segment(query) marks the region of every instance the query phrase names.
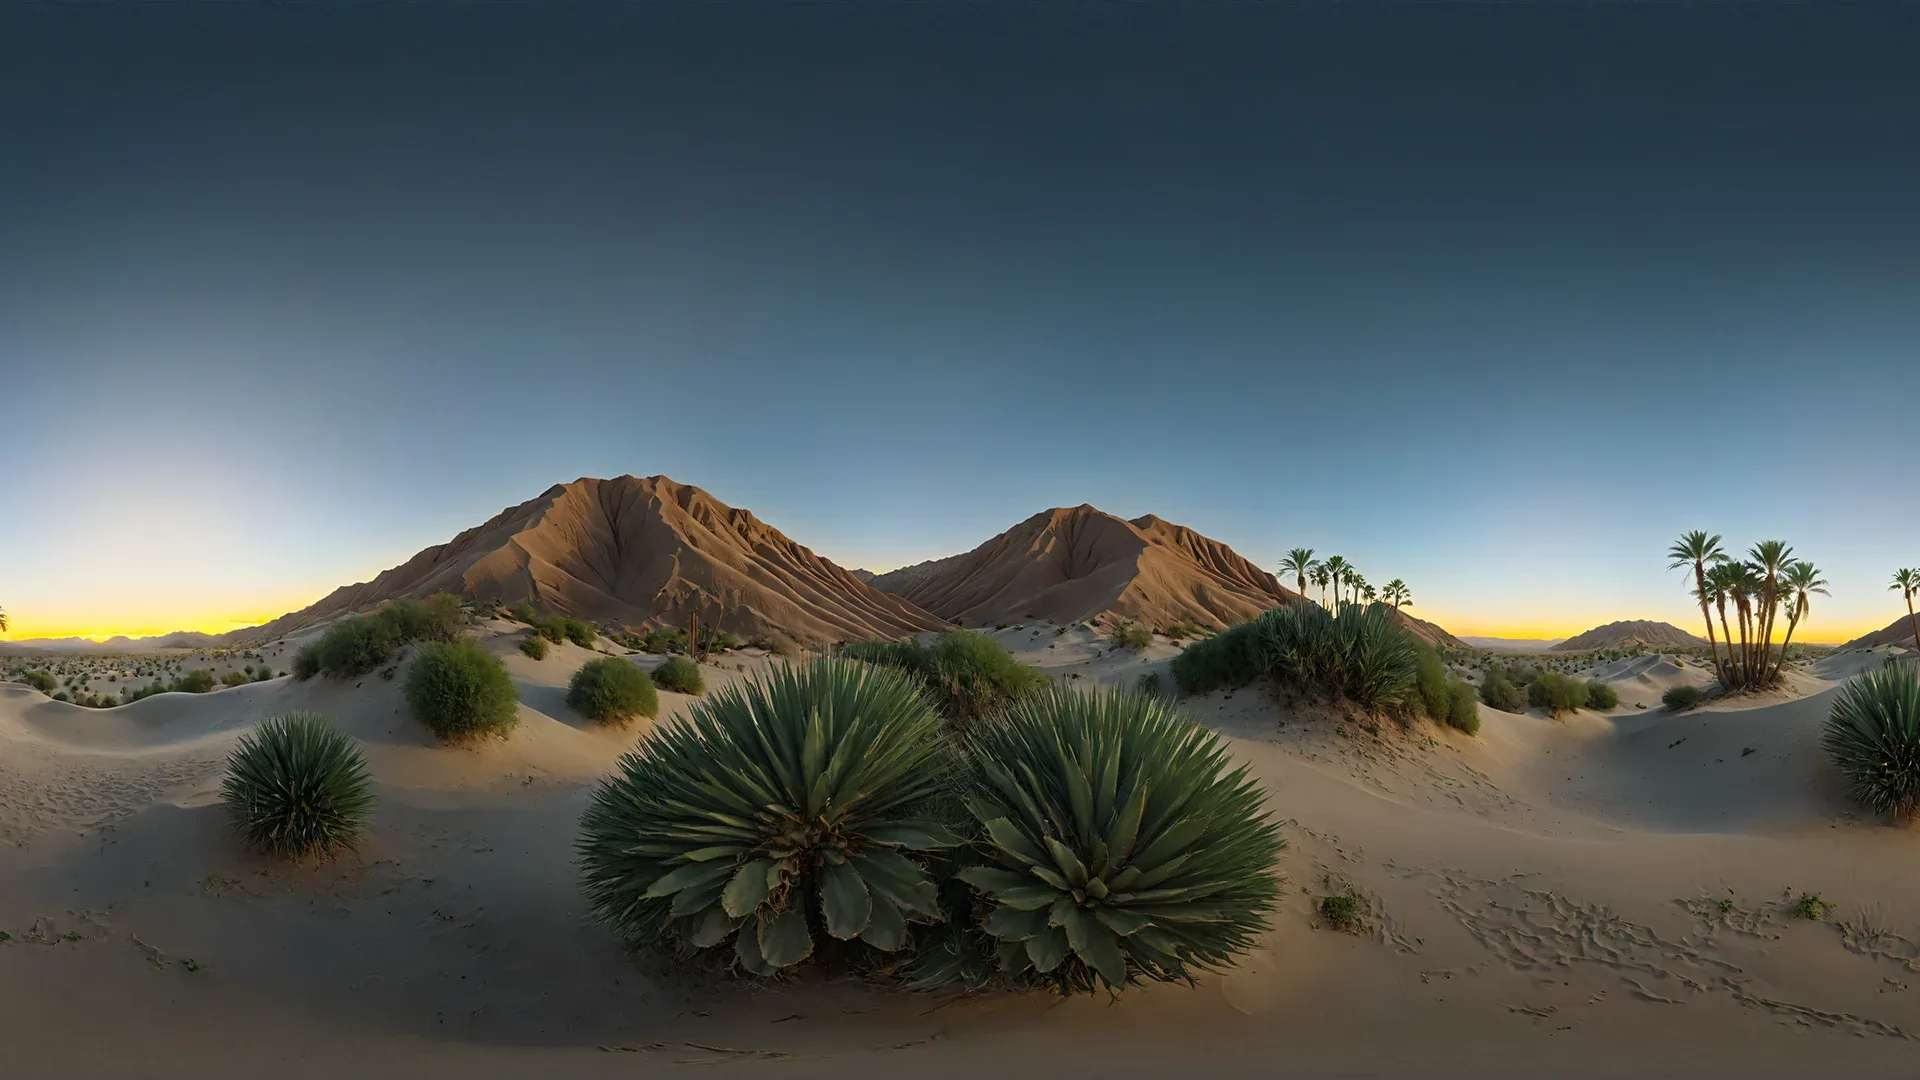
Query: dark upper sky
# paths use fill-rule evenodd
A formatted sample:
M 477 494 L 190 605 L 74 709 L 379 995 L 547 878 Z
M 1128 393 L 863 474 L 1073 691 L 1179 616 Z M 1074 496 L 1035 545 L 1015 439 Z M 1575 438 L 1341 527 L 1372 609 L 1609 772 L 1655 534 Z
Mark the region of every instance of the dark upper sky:
M 699 483 L 844 563 L 883 564 L 959 551 L 1044 506 L 1083 502 L 1192 524 L 1266 563 L 1296 543 L 1343 553 L 1377 581 L 1405 576 L 1430 614 L 1462 631 L 1576 630 L 1604 618 L 1686 613 L 1658 553 L 1681 528 L 1712 527 L 1740 544 L 1780 535 L 1830 569 L 1835 632 L 1887 622 L 1881 578 L 1916 554 L 1914 403 L 1920 364 L 1920 5 L 1776 4 L 661 5 L 9 5 L 0 10 L 0 381 L 6 398 L 0 586 L 19 627 L 144 626 L 193 597 L 246 617 L 371 573 L 561 479 L 634 471 Z

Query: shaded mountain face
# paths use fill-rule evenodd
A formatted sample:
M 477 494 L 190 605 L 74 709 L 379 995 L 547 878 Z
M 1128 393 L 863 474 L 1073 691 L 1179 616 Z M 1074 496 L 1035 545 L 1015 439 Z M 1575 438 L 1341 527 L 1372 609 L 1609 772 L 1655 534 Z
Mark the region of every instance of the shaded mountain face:
M 1628 620 L 1603 625 L 1555 645 L 1552 650 L 1570 652 L 1608 648 L 1636 642 L 1655 648 L 1706 646 L 1707 640 L 1665 622 L 1642 620 Z
M 1864 635 L 1841 646 L 1840 649 L 1863 649 L 1881 646 L 1895 646 L 1910 649 L 1920 648 L 1915 639 L 1914 624 L 1908 615 L 1903 613 L 1884 629 Z
M 727 506 L 703 490 L 665 478 L 624 476 L 609 480 L 584 478 L 546 491 L 366 582 L 340 588 L 313 606 L 233 636 L 236 642 L 270 640 L 352 612 L 369 610 L 390 599 L 424 597 L 438 592 L 531 603 L 542 610 L 600 623 L 685 627 L 692 616 L 749 638 L 783 635 L 813 645 L 862 637 L 899 637 L 944 626 L 941 620 L 898 596 L 878 591 L 743 510 Z
M 966 553 L 897 570 L 875 579 L 875 586 L 897 593 L 937 615 L 971 627 L 1039 619 L 1065 624 L 1113 616 L 1164 629 L 1182 621 L 1213 628 L 1245 621 L 1265 610 L 1297 599 L 1273 577 L 1225 545 L 1150 515 L 1129 521 L 1084 505 L 1039 513 Z

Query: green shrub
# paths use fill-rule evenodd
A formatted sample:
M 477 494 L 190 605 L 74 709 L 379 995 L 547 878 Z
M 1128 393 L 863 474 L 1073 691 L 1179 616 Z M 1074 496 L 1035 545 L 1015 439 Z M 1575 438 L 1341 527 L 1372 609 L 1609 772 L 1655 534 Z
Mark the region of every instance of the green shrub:
M 601 723 L 626 722 L 638 716 L 653 717 L 658 714 L 658 697 L 653 680 L 632 662 L 622 658 L 607 657 L 588 662 L 576 671 L 570 682 L 567 697 L 567 704 L 588 718 Z
M 1171 641 L 1177 642 L 1202 636 L 1204 632 L 1201 627 L 1189 621 L 1182 620 L 1174 623 L 1163 631 L 1163 635 Z
M 1443 722 L 1448 718 L 1451 701 L 1448 686 L 1448 672 L 1442 659 L 1433 649 L 1422 642 L 1415 645 L 1417 657 L 1416 684 L 1420 700 L 1428 716 Z
M 1273 872 L 1283 841 L 1262 807 L 1261 789 L 1242 766 L 1233 768 L 1219 737 L 1181 716 L 1166 700 L 1125 693 L 1101 694 L 1052 687 L 1016 703 L 1002 723 L 981 727 L 969 743 L 971 774 L 967 804 L 978 825 L 985 864 L 961 868 L 956 876 L 985 892 L 990 907 L 980 927 L 995 940 L 995 956 L 1007 977 L 1040 983 L 1064 992 L 1119 991 L 1139 980 L 1189 982 L 1199 972 L 1229 967 L 1265 930 L 1279 890 Z
M 294 712 L 267 719 L 259 728 L 242 736 L 229 758 L 220 794 L 235 828 L 254 850 L 277 857 L 297 857 L 313 854 L 329 855 L 355 846 L 373 802 L 364 758 L 354 740 L 330 726 L 322 715 L 308 712 Z
M 125 701 L 129 703 L 162 693 L 171 692 L 171 687 L 156 681 L 146 686 L 130 690 L 126 694 Z
M 1793 918 L 1817 921 L 1823 920 L 1832 905 L 1816 893 L 1802 893 L 1791 907 L 1789 914 Z
M 1116 620 L 1109 629 L 1109 641 L 1118 648 L 1141 649 L 1152 643 L 1152 632 L 1148 627 L 1132 620 Z
M 449 642 L 458 639 L 467 619 L 457 596 L 442 592 L 422 601 L 402 599 L 389 602 L 371 617 L 386 627 L 390 639 L 396 644 L 419 640 Z
M 1155 671 L 1143 674 L 1138 681 L 1138 691 L 1143 694 L 1154 697 L 1165 697 L 1163 683 L 1159 672 Z
M 228 672 L 220 678 L 221 683 L 229 688 L 247 684 L 253 681 L 248 673 L 235 669 Z
M 1909 663 L 1884 666 L 1851 679 L 1840 691 L 1824 725 L 1823 745 L 1847 779 L 1850 797 L 1872 812 L 1897 818 L 1911 818 L 1920 807 L 1920 667 Z
M 293 674 L 296 680 L 304 681 L 319 673 L 320 669 L 317 645 L 309 644 L 296 652 L 293 661 Z
M 1463 679 L 1449 680 L 1447 687 L 1448 704 L 1444 719 L 1447 724 L 1469 735 L 1476 735 L 1480 727 L 1477 692 L 1475 687 Z
M 68 692 L 61 690 L 51 694 L 52 701 L 67 702 L 69 698 Z
M 568 618 L 560 620 L 562 630 L 567 640 L 583 648 L 591 648 L 597 639 L 598 634 L 595 628 L 580 620 Z
M 47 672 L 35 670 L 26 672 L 22 677 L 22 681 L 31 688 L 45 694 L 51 695 L 58 687 L 57 681 Z
M 948 780 L 939 720 L 908 673 L 830 658 L 799 667 L 781 667 L 747 683 L 728 686 L 693 705 L 685 722 L 666 726 L 621 760 L 619 775 L 599 785 L 583 818 L 578 849 L 587 897 L 600 918 L 622 934 L 643 939 L 667 935 L 686 948 L 725 954 L 747 972 L 765 975 L 793 967 L 812 955 L 822 934 L 862 949 L 896 952 L 908 941 L 907 919 L 939 920 L 938 896 L 921 852 L 951 847 L 959 841 L 933 820 Z
M 1252 650 L 1264 669 L 1280 681 L 1304 689 L 1342 697 L 1365 709 L 1386 709 L 1407 703 L 1417 692 L 1419 660 L 1417 639 L 1395 622 L 1391 609 L 1382 604 L 1344 606 L 1336 616 L 1316 604 L 1299 603 L 1267 611 L 1256 620 Z
M 173 685 L 173 691 L 199 694 L 213 690 L 217 683 L 211 670 L 197 669 L 188 672 L 176 679 Z
M 1326 896 L 1322 898 L 1318 907 L 1321 917 L 1330 928 L 1344 933 L 1359 934 L 1365 931 L 1365 903 L 1359 896 L 1349 892 Z
M 877 639 L 852 643 L 841 650 L 841 655 L 854 660 L 902 669 L 917 677 L 927 695 L 950 725 L 963 731 L 984 719 L 998 715 L 1014 702 L 1048 683 L 1043 673 L 1019 663 L 997 641 L 982 633 L 957 629 L 944 631 L 929 645 L 912 639 L 898 642 Z
M 1550 716 L 1575 711 L 1586 706 L 1588 699 L 1588 690 L 1585 684 L 1558 672 L 1546 672 L 1528 686 L 1528 699 L 1530 706 L 1546 708 Z
M 656 667 L 651 674 L 652 680 L 658 687 L 688 695 L 699 695 L 706 690 L 700 666 L 683 657 L 671 657 Z
M 391 657 L 396 646 L 392 621 L 370 617 L 353 617 L 337 622 L 312 646 L 319 671 L 334 679 L 349 679 L 367 674 L 386 664 Z
M 1696 707 L 1704 701 L 1706 695 L 1700 688 L 1689 685 L 1678 685 L 1668 689 L 1662 696 L 1662 703 L 1671 712 L 1678 712 Z
M 1585 684 L 1588 692 L 1588 708 L 1603 711 L 1618 708 L 1620 701 L 1617 691 L 1609 684 L 1598 679 L 1590 680 Z
M 704 649 L 709 652 L 721 652 L 740 648 L 743 642 L 736 633 L 715 628 L 702 629 L 701 636 Z
M 549 655 L 549 644 L 546 638 L 537 634 L 530 634 L 519 642 L 519 648 L 522 653 L 535 660 L 543 660 Z
M 256 671 L 253 681 L 260 682 L 270 681 L 274 676 L 270 667 L 263 666 Z
M 1264 672 L 1253 650 L 1255 623 L 1249 622 L 1199 640 L 1172 659 L 1169 671 L 1182 694 L 1199 695 L 1222 689 L 1235 689 L 1248 684 Z
M 443 739 L 483 736 L 505 736 L 517 722 L 518 693 L 502 661 L 475 641 L 429 643 L 408 667 L 404 691 L 413 714 Z
M 508 607 L 505 612 L 508 617 L 521 623 L 530 625 L 534 624 L 539 615 L 531 604 L 526 602 L 521 602 Z
M 688 639 L 685 631 L 669 628 L 652 629 L 640 637 L 638 648 L 644 652 L 660 654 L 682 651 L 687 647 Z
M 1519 712 L 1527 706 L 1527 696 L 1510 678 L 1502 668 L 1496 665 L 1489 668 L 1479 688 L 1479 694 L 1482 701 L 1493 708 L 1509 712 Z

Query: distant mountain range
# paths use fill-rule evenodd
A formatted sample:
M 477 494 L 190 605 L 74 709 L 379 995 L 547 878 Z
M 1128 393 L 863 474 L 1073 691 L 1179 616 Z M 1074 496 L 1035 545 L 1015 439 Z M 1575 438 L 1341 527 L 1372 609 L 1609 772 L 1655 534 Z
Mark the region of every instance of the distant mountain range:
M 105 653 L 151 651 L 165 649 L 186 649 L 216 647 L 222 643 L 223 636 L 184 631 L 160 635 L 136 638 L 116 636 L 100 641 L 87 638 L 66 638 L 28 639 L 0 642 L 0 650 L 12 648 L 70 653 Z
M 1460 640 L 1471 646 L 1491 651 L 1518 652 L 1541 652 L 1548 651 L 1565 639 L 1520 639 L 1478 636 L 1463 636 Z
M 1913 650 L 1916 646 L 1913 623 L 1907 614 L 1903 614 L 1884 629 L 1867 634 L 1846 643 L 1839 648 L 1844 649 L 1862 649 L 1885 645 L 1902 646 Z
M 1604 625 L 1563 641 L 1553 647 L 1553 651 L 1570 652 L 1611 648 L 1636 643 L 1655 648 L 1668 648 L 1706 646 L 1709 642 L 1669 623 L 1646 620 L 1625 620 Z

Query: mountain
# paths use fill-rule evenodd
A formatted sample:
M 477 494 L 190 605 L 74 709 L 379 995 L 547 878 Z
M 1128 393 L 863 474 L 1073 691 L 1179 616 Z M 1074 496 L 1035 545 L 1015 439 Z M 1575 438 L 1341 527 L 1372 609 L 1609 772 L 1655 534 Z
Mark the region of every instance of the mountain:
M 1907 614 L 1903 614 L 1883 630 L 1870 633 L 1840 646 L 1841 649 L 1864 649 L 1885 645 L 1902 646 L 1912 650 L 1916 645 L 1913 624 Z
M 1603 625 L 1561 642 L 1553 647 L 1553 651 L 1574 652 L 1608 648 L 1637 642 L 1655 648 L 1706 646 L 1709 642 L 1668 623 L 1645 620 L 1626 620 Z
M 530 602 L 546 611 L 597 622 L 637 626 L 650 622 L 684 628 L 692 615 L 751 639 L 779 634 L 812 644 L 864 637 L 899 637 L 944 626 L 943 621 L 897 596 L 876 590 L 743 510 L 729 507 L 703 490 L 665 478 L 623 476 L 609 480 L 585 478 L 557 486 L 363 583 L 342 587 L 310 607 L 232 636 L 236 643 L 271 640 L 398 597 L 418 598 L 444 591 L 470 597 Z
M 1464 636 L 1459 640 L 1475 648 L 1499 652 L 1532 653 L 1548 651 L 1565 639 L 1512 639 L 1493 637 Z
M 134 638 L 118 635 L 102 640 L 77 637 L 45 639 L 22 639 L 0 643 L 0 649 L 11 648 L 69 653 L 97 653 L 104 654 L 172 649 L 188 649 L 216 647 L 223 641 L 222 637 L 199 632 L 181 631 L 162 635 Z

